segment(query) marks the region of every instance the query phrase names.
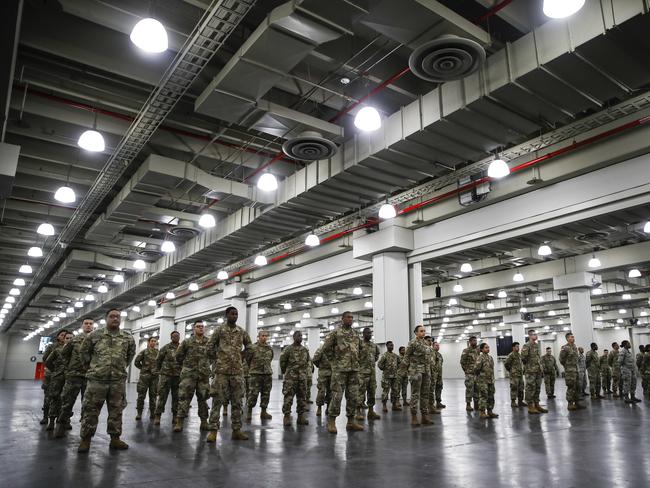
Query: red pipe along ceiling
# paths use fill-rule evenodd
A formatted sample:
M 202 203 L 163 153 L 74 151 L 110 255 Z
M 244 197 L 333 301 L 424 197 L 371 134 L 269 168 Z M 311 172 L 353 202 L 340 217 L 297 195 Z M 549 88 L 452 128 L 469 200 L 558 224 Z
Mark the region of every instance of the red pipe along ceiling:
M 650 122 L 650 115 L 632 121 L 604 132 L 533 159 L 519 164 L 511 168 L 511 173 L 515 173 L 598 142 L 612 136 L 643 125 Z M 448 199 L 492 180 L 492 178 L 485 176 L 467 184 L 413 205 L 397 210 L 397 215 L 406 215 L 417 210 Z M 331 242 L 352 233 L 357 230 L 374 226 L 380 221 L 376 218 L 371 218 L 364 223 L 349 229 L 344 230 L 321 239 L 321 243 Z M 301 254 L 313 248 L 302 246 L 294 250 L 267 259 L 270 264 Z M 230 278 L 247 274 L 258 268 L 242 268 L 237 271 L 229 274 Z M 199 286 L 201 290 L 217 284 L 216 280 L 212 279 Z M 179 298 L 190 294 L 190 292 L 183 292 L 176 297 Z M 161 300 L 161 304 L 167 301 Z

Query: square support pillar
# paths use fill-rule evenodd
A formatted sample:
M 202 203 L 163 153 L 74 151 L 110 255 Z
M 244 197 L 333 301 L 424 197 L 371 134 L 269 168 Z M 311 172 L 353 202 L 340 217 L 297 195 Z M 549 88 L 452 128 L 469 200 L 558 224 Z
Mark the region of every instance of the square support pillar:
M 409 319 L 409 277 L 407 261 L 405 253 L 399 252 L 386 252 L 374 255 L 372 259 L 373 267 L 373 324 L 375 341 L 379 344 L 384 344 L 389 340 L 394 342 L 396 349 L 400 346 L 407 346 L 413 322 Z
M 591 343 L 595 341 L 595 336 L 591 306 L 591 290 L 594 285 L 602 282 L 601 277 L 592 273 L 584 272 L 580 272 L 559 276 L 553 278 L 554 290 L 567 290 L 571 326 L 572 332 L 575 337 L 575 343 L 588 351 Z
M 409 293 L 410 315 L 410 320 L 413 327 L 424 324 L 422 288 L 422 272 L 421 263 L 415 263 L 409 267 Z
M 247 331 L 252 341 L 255 342 L 257 337 L 258 331 L 258 324 L 259 316 L 258 312 L 259 308 L 259 303 L 253 303 L 248 307 L 247 314 L 246 331 Z
M 170 304 L 164 304 L 156 310 L 154 316 L 160 320 L 159 337 L 159 348 L 171 342 L 170 333 L 176 330 L 175 319 L 175 307 Z

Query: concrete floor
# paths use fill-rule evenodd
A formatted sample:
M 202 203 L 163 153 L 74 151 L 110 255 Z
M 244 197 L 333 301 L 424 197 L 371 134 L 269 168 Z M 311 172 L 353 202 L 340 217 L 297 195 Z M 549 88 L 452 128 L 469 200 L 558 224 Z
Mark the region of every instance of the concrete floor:
M 486 422 L 464 411 L 462 381 L 447 380 L 442 399 L 448 406 L 432 427 L 410 428 L 407 412 L 391 412 L 362 432 L 348 435 L 344 429 L 344 418 L 339 418 L 337 436 L 328 435 L 322 422 L 317 421 L 312 407 L 309 426 L 286 428 L 281 427 L 281 384 L 275 382 L 270 409 L 274 419 L 263 427 L 258 417 L 245 429 L 252 433 L 250 441 L 231 442 L 229 423 L 225 422 L 216 446 L 205 444 L 205 433 L 199 433 L 197 418 L 192 416 L 183 434 L 172 434 L 169 415 L 158 429 L 148 420 L 134 422 L 135 384 L 128 387 L 129 405 L 125 411 L 124 439 L 132 446 L 127 452 L 109 452 L 105 427 L 105 409 L 89 455 L 78 455 L 78 403 L 68 439 L 56 440 L 38 424 L 42 399 L 40 384 L 29 381 L 0 381 L 0 486 L 9 488 L 30 487 L 92 486 L 187 487 L 309 487 L 465 487 L 472 486 L 495 487 L 588 487 L 650 486 L 650 410 L 648 402 L 629 407 L 619 400 L 586 401 L 589 409 L 570 413 L 566 411 L 563 380 L 557 383 L 557 399 L 548 402 L 550 414 L 529 417 L 523 409 L 510 410 L 508 384 L 502 380 L 497 383 L 497 411 L 502 418 Z

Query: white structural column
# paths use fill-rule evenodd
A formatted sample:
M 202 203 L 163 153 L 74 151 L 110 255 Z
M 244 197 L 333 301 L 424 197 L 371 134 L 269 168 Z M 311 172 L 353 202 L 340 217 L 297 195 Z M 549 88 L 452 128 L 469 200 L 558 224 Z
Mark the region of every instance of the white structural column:
M 311 319 L 301 319 L 300 324 L 301 328 L 307 332 L 307 341 L 306 346 L 309 350 L 310 356 L 314 357 L 313 356 L 316 351 L 320 345 L 320 327 L 317 320 L 309 318 Z
M 602 283 L 600 277 L 591 273 L 582 272 L 553 277 L 554 290 L 567 290 L 570 316 L 571 328 L 578 346 L 582 346 L 588 352 L 590 343 L 595 341 L 595 337 L 591 307 L 591 290 L 595 283 Z
M 255 342 L 257 337 L 258 329 L 257 331 L 259 316 L 258 311 L 259 307 L 258 303 L 253 303 L 248 307 L 247 314 L 246 331 L 247 331 L 252 341 Z
M 176 330 L 175 321 L 175 306 L 165 303 L 155 310 L 155 317 L 160 319 L 159 338 L 159 348 L 171 342 L 170 333 Z
M 395 252 L 388 252 L 374 255 L 372 260 L 373 264 L 373 325 L 375 342 L 383 344 L 389 340 L 393 341 L 396 347 L 407 345 L 410 337 L 410 330 L 414 324 L 409 315 L 409 290 L 408 267 L 405 253 Z
M 422 270 L 421 263 L 418 262 L 408 267 L 409 281 L 409 302 L 410 318 L 412 326 L 424 324 L 423 307 L 422 284 Z

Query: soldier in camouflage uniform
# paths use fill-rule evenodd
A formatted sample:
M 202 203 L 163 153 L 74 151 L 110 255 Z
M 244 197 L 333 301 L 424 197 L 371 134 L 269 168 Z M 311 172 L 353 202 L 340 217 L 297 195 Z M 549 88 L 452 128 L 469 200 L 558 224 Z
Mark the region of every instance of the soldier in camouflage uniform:
M 511 407 L 516 408 L 517 406 L 522 407 L 527 405 L 524 401 L 524 391 L 525 387 L 524 382 L 524 369 L 519 350 L 520 345 L 519 342 L 513 342 L 512 347 L 512 351 L 508 356 L 504 364 L 505 369 L 508 371 L 510 380 L 510 387 Z
M 247 397 L 249 389 L 249 382 L 250 378 L 249 367 L 248 363 L 244 354 L 242 354 L 242 360 L 243 382 L 243 405 L 247 401 Z M 227 403 L 224 407 L 224 412 L 227 408 Z
M 399 351 L 398 349 L 400 361 L 398 367 L 398 376 L 400 383 L 400 391 L 404 407 L 409 406 L 408 395 L 408 387 L 409 381 L 407 368 L 403 360 L 405 355 L 406 350 L 406 346 L 400 346 Z
M 578 367 L 580 382 L 580 396 L 582 397 L 586 396 L 587 379 L 586 370 L 586 358 L 584 353 L 584 349 L 582 347 L 578 347 L 579 356 L 578 361 Z
M 605 393 L 611 393 L 611 388 L 612 372 L 608 362 L 608 349 L 603 349 L 603 355 L 599 357 L 599 362 L 601 374 L 601 381 L 604 394 Z
M 137 414 L 135 420 L 137 421 L 141 420 L 145 399 L 148 393 L 149 399 L 149 413 L 151 421 L 155 419 L 156 399 L 156 395 L 158 384 L 158 370 L 157 361 L 158 351 L 157 346 L 158 340 L 154 337 L 150 337 L 147 342 L 147 347 L 137 355 L 134 362 L 134 366 L 140 370 L 140 375 L 137 384 L 137 393 L 138 393 L 136 405 Z
M 382 378 L 381 382 L 382 390 L 382 407 L 383 412 L 388 412 L 387 403 L 390 393 L 390 398 L 393 411 L 402 411 L 401 406 L 399 406 L 399 399 L 400 385 L 398 377 L 399 356 L 393 352 L 395 346 L 391 340 L 386 343 L 387 350 L 380 358 L 378 362 L 378 367 L 382 372 Z
M 537 341 L 537 332 L 531 328 L 528 332 L 528 341 L 523 347 L 521 353 L 521 358 L 524 365 L 525 389 L 525 396 L 529 414 L 547 413 L 547 410 L 540 405 L 540 395 L 542 376 L 542 367 L 540 351 L 540 347 Z
M 328 419 L 327 429 L 329 433 L 336 434 L 337 430 L 335 422 L 340 412 L 341 401 L 344 393 L 346 398 L 346 413 L 348 420 L 345 430 L 352 431 L 362 431 L 363 427 L 355 422 L 356 405 L 359 395 L 359 360 L 361 345 L 361 341 L 356 332 L 352 329 L 353 315 L 347 311 L 342 314 L 341 326 L 328 334 L 322 347 L 323 354 L 328 354 L 332 359 L 332 377 L 331 381 L 332 399 L 327 409 Z
M 433 345 L 433 353 L 436 358 L 436 375 L 435 382 L 435 406 L 437 410 L 442 409 L 447 407 L 441 401 L 441 395 L 443 387 L 443 355 L 439 352 L 440 344 L 434 340 Z
M 44 378 L 40 388 L 43 390 L 43 404 L 42 408 L 43 414 L 43 418 L 39 421 L 40 425 L 47 425 L 49 421 L 49 398 L 47 394 L 51 377 L 51 372 L 45 365 L 45 363 L 57 344 L 56 341 L 48 344 L 43 354 L 44 374 Z
M 362 330 L 362 338 L 359 363 L 360 367 L 359 374 L 359 398 L 357 402 L 357 413 L 356 420 L 363 420 L 365 417 L 361 405 L 366 400 L 368 411 L 367 416 L 368 420 L 377 420 L 381 417 L 374 411 L 376 387 L 376 373 L 375 366 L 380 355 L 379 347 L 371 340 L 372 336 L 372 330 L 367 327 Z
M 646 399 L 650 400 L 650 345 L 646 345 L 645 348 L 643 358 L 643 374 L 644 396 Z
M 635 397 L 637 379 L 636 378 L 635 363 L 633 355 L 631 351 L 631 345 L 629 341 L 625 340 L 621 344 L 621 348 L 619 352 L 618 362 L 620 366 L 622 385 L 622 396 L 625 400 L 625 403 L 632 404 L 642 400 Z
M 247 332 L 236 323 L 238 318 L 238 310 L 234 307 L 228 307 L 225 312 L 226 318 L 226 323 L 216 328 L 209 341 L 208 355 L 216 361 L 215 375 L 210 391 L 213 400 L 209 421 L 209 432 L 206 442 L 216 442 L 216 437 L 220 424 L 220 418 L 221 407 L 227 403 L 231 404 L 231 420 L 232 430 L 231 439 L 236 440 L 248 440 L 248 435 L 241 430 L 242 424 L 242 404 L 244 380 L 244 372 L 242 364 L 242 354 L 247 355 L 252 342 Z
M 286 347 L 283 351 L 280 357 L 280 369 L 284 377 L 283 388 L 283 404 L 282 411 L 284 415 L 283 422 L 284 427 L 291 426 L 291 411 L 294 395 L 296 398 L 298 416 L 297 421 L 297 425 L 308 425 L 305 413 L 307 410 L 307 377 L 310 372 L 310 358 L 308 349 L 302 345 L 303 336 L 301 331 L 295 331 L 293 335 L 293 344 Z
M 122 412 L 126 405 L 126 388 L 127 370 L 135 355 L 136 349 L 135 341 L 129 332 L 120 330 L 120 311 L 116 309 L 109 309 L 106 315 L 106 328 L 93 331 L 82 343 L 80 353 L 82 359 L 87 367 L 87 385 L 82 407 L 81 432 L 81 442 L 77 452 L 88 452 L 91 440 L 96 431 L 99 415 L 104 403 L 107 402 L 108 415 L 107 432 L 111 436 L 110 449 L 128 449 L 128 445 L 120 439 L 122 428 Z
M 614 398 L 619 398 L 621 389 L 620 386 L 620 365 L 618 360 L 619 352 L 619 345 L 615 341 L 612 345 L 612 351 L 610 351 L 608 358 L 608 363 L 611 369 L 612 373 L 612 389 Z
M 492 357 L 489 353 L 490 349 L 488 343 L 482 343 L 479 347 L 480 353 L 474 369 L 476 375 L 477 385 L 479 392 L 479 404 L 480 418 L 489 419 L 498 418 L 498 414 L 493 412 L 495 401 L 494 397 L 495 393 L 494 361 Z
M 433 421 L 428 416 L 430 380 L 430 358 L 432 350 L 424 339 L 425 335 L 425 330 L 423 326 L 419 325 L 414 329 L 415 335 L 415 339 L 411 340 L 406 349 L 404 361 L 408 369 L 409 378 L 411 386 L 411 395 L 410 406 L 412 419 L 410 424 L 414 427 L 421 425 L 432 425 Z M 420 409 L 421 417 L 421 421 L 418 420 L 417 414 L 418 404 Z
M 463 350 L 461 355 L 460 364 L 465 374 L 465 388 L 466 410 L 469 412 L 473 411 L 472 404 L 472 399 L 474 402 L 474 409 L 478 409 L 478 391 L 475 382 L 476 380 L 474 370 L 479 353 L 477 345 L 477 338 L 473 336 L 469 338 L 469 346 Z
M 647 389 L 647 386 L 645 382 L 644 367 L 645 369 L 644 363 L 645 345 L 639 345 L 639 351 L 636 356 L 636 364 L 639 376 L 642 381 L 642 390 L 645 398 L 645 393 Z
M 172 423 L 175 424 L 177 420 L 179 397 L 179 391 L 181 367 L 177 361 L 175 355 L 180 345 L 180 333 L 177 331 L 172 331 L 170 335 L 171 342 L 162 347 L 159 352 L 156 361 L 156 366 L 159 373 L 154 425 L 160 425 L 160 421 L 166 405 L 168 397 L 171 391 L 172 405 Z
M 307 393 L 306 391 L 307 396 L 306 400 L 307 404 L 313 404 L 313 401 L 311 399 L 311 393 L 313 382 L 313 374 L 315 370 L 313 363 L 310 358 L 310 361 L 307 370 Z M 309 409 L 309 406 L 307 406 L 307 409 Z
M 198 407 L 198 414 L 201 421 L 199 430 L 208 430 L 208 407 L 207 402 L 209 395 L 210 361 L 208 357 L 208 339 L 204 333 L 204 322 L 198 319 L 193 325 L 193 335 L 181 343 L 174 356 L 178 364 L 182 367 L 180 375 L 178 413 L 173 432 L 182 432 L 184 420 L 187 417 L 192 399 L 196 392 Z
M 70 332 L 65 329 L 61 329 L 56 336 L 56 345 L 45 362 L 45 366 L 51 371 L 51 375 L 47 391 L 49 407 L 49 423 L 45 429 L 52 432 L 55 428 L 55 422 L 61 412 L 61 395 L 65 382 L 65 375 L 68 359 L 62 352 L 66 344 L 68 344 L 73 336 Z
M 249 352 L 246 356 L 246 361 L 249 368 L 249 372 L 250 376 L 247 403 L 247 420 L 252 421 L 252 411 L 256 404 L 258 395 L 260 396 L 260 403 L 261 411 L 260 418 L 263 420 L 269 420 L 273 418 L 267 411 L 272 385 L 272 370 L 271 363 L 274 355 L 272 347 L 267 344 L 269 333 L 265 329 L 258 332 L 258 341 L 250 348 Z
M 316 401 L 317 409 L 316 414 L 319 418 L 322 414 L 322 406 L 326 404 L 329 405 L 331 401 L 331 384 L 332 370 L 330 354 L 324 354 L 322 346 L 317 349 L 311 362 L 318 368 L 317 389 L 318 393 L 317 394 Z
M 586 356 L 586 366 L 589 380 L 591 399 L 601 399 L 605 398 L 601 394 L 601 382 L 600 359 L 597 352 L 598 348 L 597 343 L 590 343 L 590 350 Z
M 552 353 L 552 349 L 547 346 L 545 355 L 543 355 L 541 359 L 543 372 L 545 389 L 547 396 L 547 398 L 552 399 L 556 397 L 554 394 L 555 381 L 560 372 L 555 358 Z
M 562 347 L 560 354 L 560 362 L 564 368 L 565 372 L 566 392 L 566 397 L 568 405 L 568 410 L 576 410 L 583 407 L 578 403 L 580 398 L 580 383 L 578 366 L 579 358 L 579 351 L 575 344 L 575 339 L 573 334 L 569 332 L 566 335 L 567 344 Z
M 433 342 L 431 336 L 427 335 L 425 337 L 425 341 L 431 350 L 429 358 L 429 377 L 428 406 L 428 414 L 440 414 L 441 412 L 435 408 L 435 377 L 437 376 L 436 365 L 436 357 L 433 350 Z
M 86 387 L 86 371 L 80 354 L 81 344 L 85 339 L 93 330 L 94 322 L 92 318 L 87 317 L 82 320 L 82 333 L 72 338 L 64 347 L 62 351 L 62 355 L 65 359 L 67 366 L 65 374 L 65 383 L 61 396 L 61 410 L 57 422 L 55 437 L 60 438 L 64 437 L 65 430 L 71 430 L 70 419 L 72 416 L 72 410 L 76 402 L 77 396 L 81 393 L 82 402 Z

